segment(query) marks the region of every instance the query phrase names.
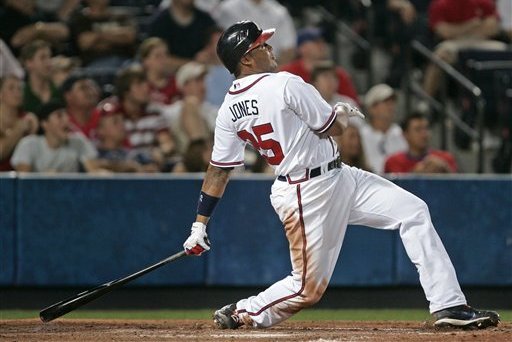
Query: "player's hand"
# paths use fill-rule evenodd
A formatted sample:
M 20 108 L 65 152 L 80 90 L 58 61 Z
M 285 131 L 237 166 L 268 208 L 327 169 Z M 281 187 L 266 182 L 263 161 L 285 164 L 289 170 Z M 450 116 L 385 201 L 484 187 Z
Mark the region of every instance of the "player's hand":
M 189 237 L 183 245 L 185 252 L 189 255 L 193 255 L 200 256 L 204 252 L 210 250 L 210 242 L 207 235 L 206 230 L 206 225 L 200 222 L 194 222 L 191 229 L 191 233 Z
M 365 118 L 364 114 L 361 113 L 358 108 L 355 107 L 347 103 L 341 102 L 337 102 L 334 107 L 334 110 L 339 120 L 345 129 L 348 126 L 349 118 L 357 116 L 363 119 Z

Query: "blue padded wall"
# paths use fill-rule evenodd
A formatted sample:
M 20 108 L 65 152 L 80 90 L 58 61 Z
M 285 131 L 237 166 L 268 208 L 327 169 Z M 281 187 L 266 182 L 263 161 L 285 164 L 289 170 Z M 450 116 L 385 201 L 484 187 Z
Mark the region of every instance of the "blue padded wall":
M 154 177 L 126 176 L 107 177 L 67 176 L 61 178 L 30 175 L 19 178 L 0 177 L 0 285 L 45 286 L 92 286 L 133 273 L 180 250 L 194 219 L 201 178 L 158 176 Z M 164 267 L 134 282 L 139 285 L 212 285 L 259 286 L 268 285 L 291 273 L 287 242 L 282 226 L 269 201 L 271 179 L 236 177 L 230 181 L 223 200 L 219 204 L 209 227 L 212 250 L 200 258 L 190 257 Z M 512 285 L 512 177 L 435 178 L 400 178 L 393 181 L 427 201 L 434 224 L 450 255 L 463 285 Z M 366 286 L 418 284 L 417 273 L 405 253 L 397 233 L 364 227 L 349 227 L 330 286 Z
M 347 230 L 343 244 L 334 273 L 331 279 L 331 285 L 350 286 L 360 286 L 393 285 L 395 279 L 394 274 L 395 262 L 394 257 L 395 239 L 397 234 L 393 231 L 387 231 L 361 226 L 349 226 Z
M 12 284 L 15 276 L 16 258 L 16 229 L 15 212 L 16 208 L 15 203 L 15 187 L 16 179 L 8 176 L 0 178 L 0 285 L 5 285 Z
M 19 249 L 19 271 L 16 285 L 95 285 L 135 272 L 181 250 L 183 241 L 189 234 L 190 224 L 194 218 L 194 208 L 201 183 L 196 180 L 184 180 L 177 182 L 155 179 L 150 180 L 140 179 L 49 179 L 21 179 L 18 183 L 18 209 Z M 205 258 L 188 258 L 166 266 L 138 280 L 137 284 L 203 284 L 205 268 Z
M 397 184 L 420 197 L 428 204 L 434 225 L 445 246 L 455 267 L 460 282 L 467 285 L 512 285 L 512 181 L 503 179 L 452 179 L 448 180 L 420 178 L 418 179 L 404 179 L 396 180 Z M 397 238 L 397 276 L 396 283 L 401 284 L 411 284 L 418 283 L 417 272 L 410 262 L 400 242 Z
M 265 285 L 270 284 L 288 275 L 291 271 L 288 245 L 282 225 L 269 200 L 271 181 L 267 180 L 248 181 L 240 180 L 231 180 L 222 200 L 216 210 L 209 228 L 212 248 L 208 255 L 208 264 L 207 283 L 217 285 Z

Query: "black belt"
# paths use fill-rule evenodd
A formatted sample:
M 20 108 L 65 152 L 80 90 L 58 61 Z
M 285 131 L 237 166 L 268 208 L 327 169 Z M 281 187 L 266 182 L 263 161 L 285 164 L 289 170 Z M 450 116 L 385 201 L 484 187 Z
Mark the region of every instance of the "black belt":
M 338 156 L 338 157 L 327 164 L 327 171 L 329 171 L 336 168 L 340 168 L 342 163 L 341 161 L 341 157 Z M 309 171 L 309 177 L 305 180 L 313 178 L 321 175 L 322 173 L 322 169 L 319 165 L 319 167 L 314 168 Z M 277 180 L 282 181 L 287 181 L 287 177 L 282 175 L 277 176 Z

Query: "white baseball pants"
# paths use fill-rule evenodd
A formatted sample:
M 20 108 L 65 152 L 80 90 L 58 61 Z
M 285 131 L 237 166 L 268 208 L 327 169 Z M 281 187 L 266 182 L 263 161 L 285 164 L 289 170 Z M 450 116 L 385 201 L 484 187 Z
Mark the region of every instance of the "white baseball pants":
M 398 229 L 407 254 L 418 270 L 421 285 L 430 304 L 430 313 L 452 306 L 466 304 L 466 299 L 459 286 L 454 268 L 442 243 L 432 224 L 427 205 L 422 200 L 391 182 L 374 174 L 345 165 L 340 169 L 334 169 L 325 174 L 295 185 L 276 180 L 272 187 L 271 202 L 283 223 L 290 249 L 290 255 L 293 269 L 291 275 L 279 281 L 257 295 L 241 300 L 237 303 L 237 310 L 241 318 L 246 324 L 261 328 L 269 327 L 285 320 L 302 309 L 311 306 L 320 300 L 328 285 L 338 258 L 348 223 L 390 230 Z

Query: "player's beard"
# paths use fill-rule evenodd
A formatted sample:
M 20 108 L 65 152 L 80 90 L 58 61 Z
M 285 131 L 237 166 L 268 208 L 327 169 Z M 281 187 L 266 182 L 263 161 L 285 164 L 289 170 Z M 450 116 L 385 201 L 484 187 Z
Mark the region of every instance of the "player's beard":
M 267 71 L 271 72 L 276 72 L 278 69 L 278 64 L 276 59 L 274 55 L 272 55 L 269 65 L 269 69 L 271 69 Z

